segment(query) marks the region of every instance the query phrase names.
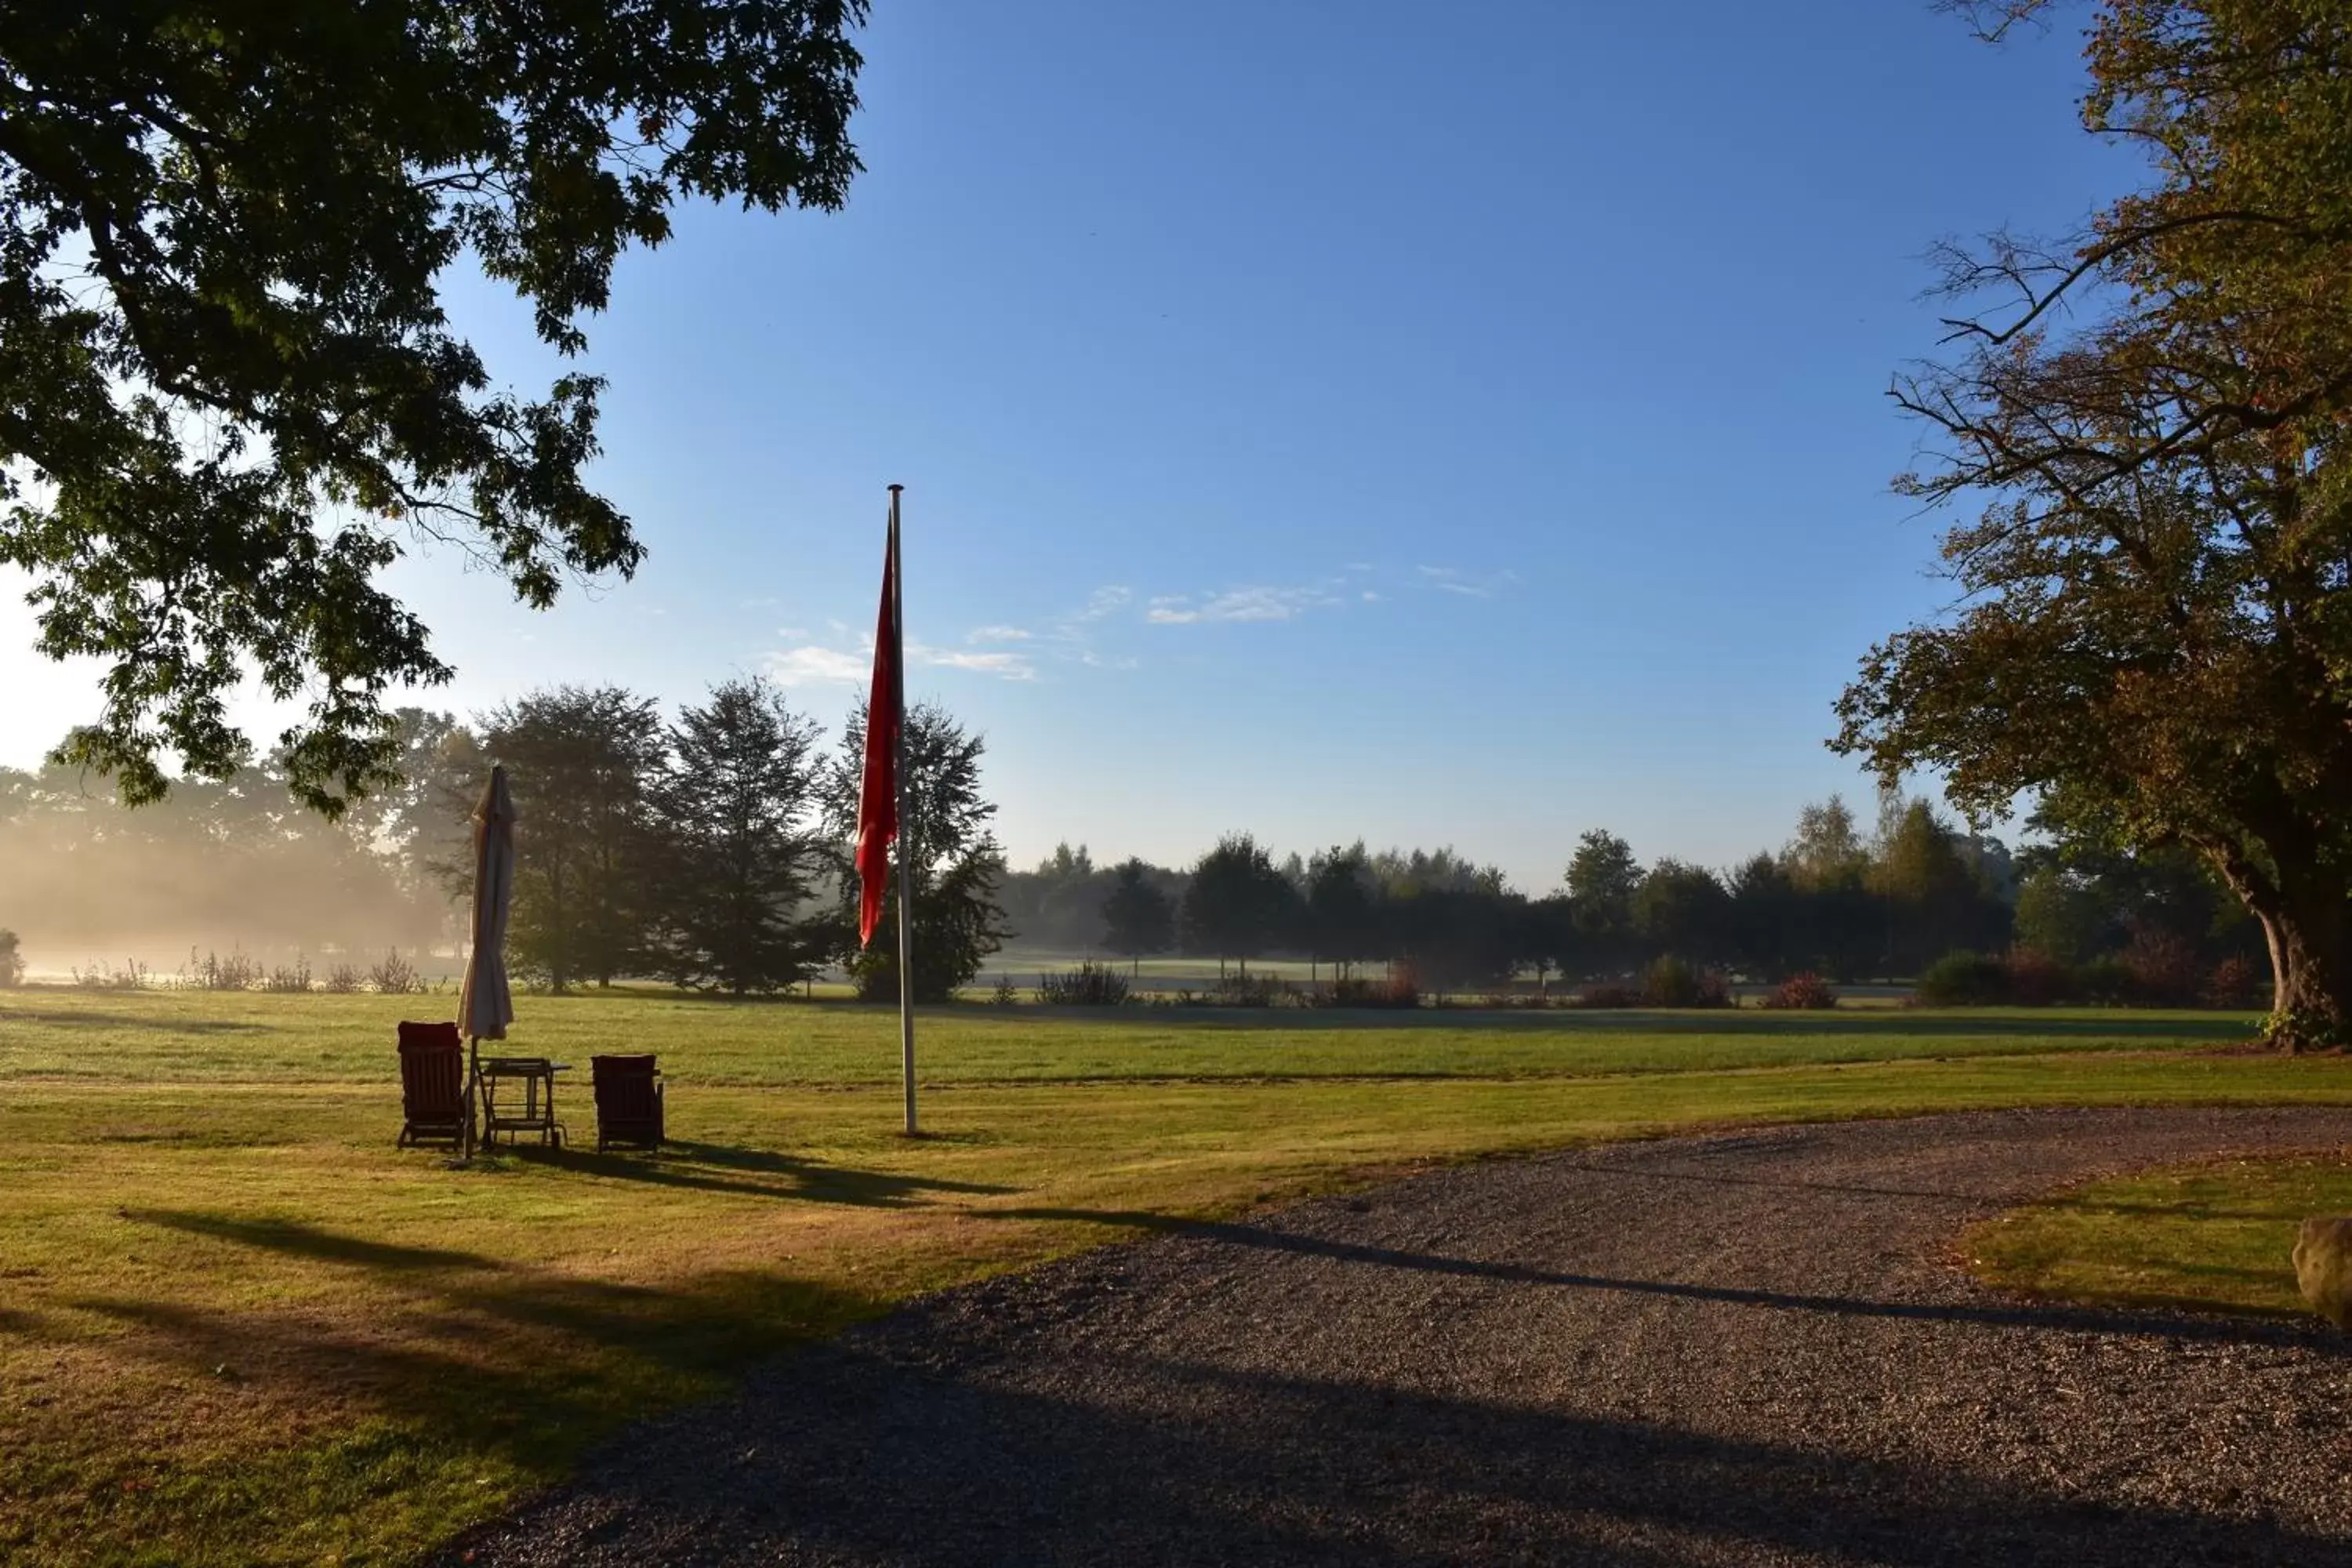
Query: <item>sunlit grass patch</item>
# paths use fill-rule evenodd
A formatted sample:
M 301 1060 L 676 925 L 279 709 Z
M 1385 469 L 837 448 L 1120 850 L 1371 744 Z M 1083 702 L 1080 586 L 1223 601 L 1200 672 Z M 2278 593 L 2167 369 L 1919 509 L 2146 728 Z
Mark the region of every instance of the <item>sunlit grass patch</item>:
M 2298 1224 L 2307 1215 L 2352 1213 L 2352 1145 L 2336 1152 L 2205 1161 L 2074 1186 L 1971 1227 L 1959 1243 L 1971 1269 L 1990 1283 L 2026 1293 L 2092 1304 L 2230 1311 L 2302 1318 L 2309 1314 L 2297 1289 L 2291 1256 Z

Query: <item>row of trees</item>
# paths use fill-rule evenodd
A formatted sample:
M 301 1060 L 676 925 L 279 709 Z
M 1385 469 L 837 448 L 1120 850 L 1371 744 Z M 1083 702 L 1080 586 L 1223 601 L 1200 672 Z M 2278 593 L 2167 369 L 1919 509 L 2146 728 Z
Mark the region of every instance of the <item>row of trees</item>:
M 1138 958 L 1175 952 L 1241 964 L 1276 954 L 1328 963 L 1341 977 L 1363 963 L 1404 964 L 1424 986 L 1444 992 L 1494 984 L 1523 973 L 1585 978 L 1627 974 L 1669 954 L 1769 979 L 1811 970 L 1843 980 L 1915 976 L 1945 952 L 2024 947 L 2064 965 L 2112 955 L 2158 938 L 2195 963 L 2214 963 L 2252 951 L 2257 935 L 2225 891 L 2191 857 L 2160 851 L 2140 856 L 2042 845 L 2013 859 L 2000 841 L 1959 833 L 1924 802 L 1885 794 L 1872 833 L 1838 797 L 1805 809 L 1789 843 L 1721 873 L 1668 857 L 1644 867 L 1623 838 L 1600 829 L 1584 834 L 1556 892 L 1534 898 L 1511 889 L 1498 868 L 1475 866 L 1450 852 L 1370 853 L 1360 844 L 1278 861 L 1250 834 L 1232 835 L 1182 871 L 1134 860 L 1098 869 L 1086 850 L 1064 847 L 1033 870 L 1007 876 L 1005 900 L 1025 938 L 1031 910 L 1055 922 L 1053 945 Z
M 118 922 L 79 957 L 119 952 L 131 921 L 169 924 L 177 940 L 273 946 L 417 946 L 446 934 L 471 876 L 467 818 L 492 761 L 508 763 L 524 826 L 509 952 L 519 971 L 555 988 L 646 975 L 739 994 L 775 992 L 839 965 L 870 995 L 896 995 L 895 943 L 859 950 L 848 915 L 855 885 L 844 853 L 854 826 L 864 714 L 850 713 L 835 746 L 765 682 L 738 679 L 667 720 L 653 700 L 611 687 L 543 689 L 466 721 L 412 710 L 401 716 L 404 783 L 365 798 L 336 823 L 298 808 L 274 756 L 217 785 L 190 783 L 160 805 L 127 813 L 63 773 L 0 776 L 0 894 L 87 939 L 95 921 Z M 1494 985 L 1516 976 L 1618 977 L 1667 954 L 1767 979 L 1810 970 L 1845 980 L 1916 975 L 1946 951 L 2024 949 L 2076 965 L 2160 941 L 2178 960 L 2210 963 L 2259 951 L 2256 930 L 2209 871 L 2184 852 L 2035 847 L 2014 860 L 1997 840 L 1960 834 L 1923 802 L 1885 795 L 1871 831 L 1837 798 L 1804 810 L 1786 845 L 1721 873 L 1670 858 L 1643 866 L 1623 838 L 1586 833 L 1555 891 L 1532 897 L 1452 850 L 1371 851 L 1360 843 L 1280 859 L 1247 833 L 1227 837 L 1189 868 L 1097 864 L 1066 845 L 1031 871 L 1005 870 L 980 778 L 984 743 L 936 707 L 919 706 L 908 733 L 919 996 L 947 997 L 1016 931 L 1032 946 L 1141 957 L 1175 951 L 1242 965 L 1272 955 L 1309 959 L 1344 975 L 1365 964 L 1402 964 L 1439 992 Z
M 740 995 L 778 991 L 839 965 L 868 994 L 897 995 L 896 947 L 858 948 L 851 911 L 856 882 L 845 851 L 855 827 L 866 715 L 854 710 L 830 754 L 815 721 L 793 712 L 772 685 L 749 678 L 725 683 L 666 725 L 653 701 L 615 688 L 552 688 L 496 710 L 444 737 L 439 763 L 444 820 L 461 824 L 491 760 L 508 763 L 526 850 L 519 858 L 510 944 L 514 963 L 554 988 L 645 974 Z M 939 1000 L 971 979 L 1006 932 L 992 894 L 1003 862 L 979 780 L 984 742 L 937 706 L 919 703 L 908 713 L 906 751 L 909 862 L 919 996 Z M 434 868 L 454 891 L 469 873 L 462 860 L 444 856 Z M 885 920 L 896 921 L 895 879 Z
M 232 943 L 264 952 L 428 945 L 455 937 L 454 910 L 471 890 L 470 816 L 493 762 L 507 763 L 522 826 L 508 952 L 518 973 L 556 989 L 644 975 L 738 994 L 773 992 L 839 966 L 871 993 L 897 995 L 896 947 L 858 950 L 848 911 L 855 886 L 845 851 L 854 826 L 865 717 L 852 712 L 835 748 L 766 681 L 728 681 L 668 721 L 652 700 L 611 686 L 544 689 L 465 721 L 414 709 L 398 714 L 401 781 L 358 800 L 335 821 L 300 807 L 289 760 L 277 753 L 234 771 L 226 782 L 182 781 L 165 800 L 129 811 L 76 769 L 0 774 L 0 907 L 40 913 L 26 930 L 58 958 L 168 952 L 189 942 Z M 1006 931 L 992 894 L 1003 864 L 979 776 L 984 743 L 937 706 L 918 705 L 908 717 L 908 791 L 919 995 L 942 997 L 971 979 Z

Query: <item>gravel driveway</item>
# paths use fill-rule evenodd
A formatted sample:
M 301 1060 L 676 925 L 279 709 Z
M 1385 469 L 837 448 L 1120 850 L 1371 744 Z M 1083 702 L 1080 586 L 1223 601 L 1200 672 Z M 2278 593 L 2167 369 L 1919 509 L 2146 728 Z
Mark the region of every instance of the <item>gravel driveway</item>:
M 2023 1304 L 1972 1285 L 1944 1261 L 1949 1237 L 1969 1219 L 2075 1176 L 2220 1151 L 2328 1147 L 2352 1142 L 2352 1110 L 2013 1111 L 1638 1143 L 1440 1173 L 1242 1225 L 1199 1226 L 933 1299 L 764 1372 L 739 1399 L 635 1429 L 576 1482 L 464 1542 L 476 1564 L 1349 1563 L 2347 1564 L 2352 1551 L 2352 1341 L 2321 1329 L 2162 1313 L 2126 1314 Z

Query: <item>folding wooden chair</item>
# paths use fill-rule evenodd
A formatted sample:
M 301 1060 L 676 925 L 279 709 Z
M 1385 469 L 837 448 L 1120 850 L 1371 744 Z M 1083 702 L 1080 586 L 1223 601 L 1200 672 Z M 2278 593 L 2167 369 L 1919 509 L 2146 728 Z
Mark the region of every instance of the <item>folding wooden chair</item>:
M 598 1128 L 598 1152 L 617 1144 L 657 1150 L 663 1140 L 664 1089 L 655 1055 L 595 1056 L 592 1059 L 592 1078 Z
M 402 1022 L 398 1026 L 404 1124 L 395 1147 L 411 1147 L 425 1142 L 446 1142 L 460 1148 L 471 1138 L 473 1119 L 472 1089 L 467 1079 L 463 1042 L 457 1024 Z

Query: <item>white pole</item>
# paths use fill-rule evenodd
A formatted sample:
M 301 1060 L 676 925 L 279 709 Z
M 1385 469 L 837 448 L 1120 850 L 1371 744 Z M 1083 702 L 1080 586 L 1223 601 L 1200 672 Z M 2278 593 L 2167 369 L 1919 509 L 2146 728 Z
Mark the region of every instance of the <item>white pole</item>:
M 893 688 L 892 700 L 898 719 L 894 740 L 894 777 L 898 834 L 898 917 L 905 1131 L 909 1137 L 919 1135 L 911 973 L 912 825 L 908 812 L 907 758 L 907 712 L 904 696 L 903 563 L 901 557 L 899 516 L 901 484 L 890 484 L 889 545 L 893 602 L 891 618 Z

